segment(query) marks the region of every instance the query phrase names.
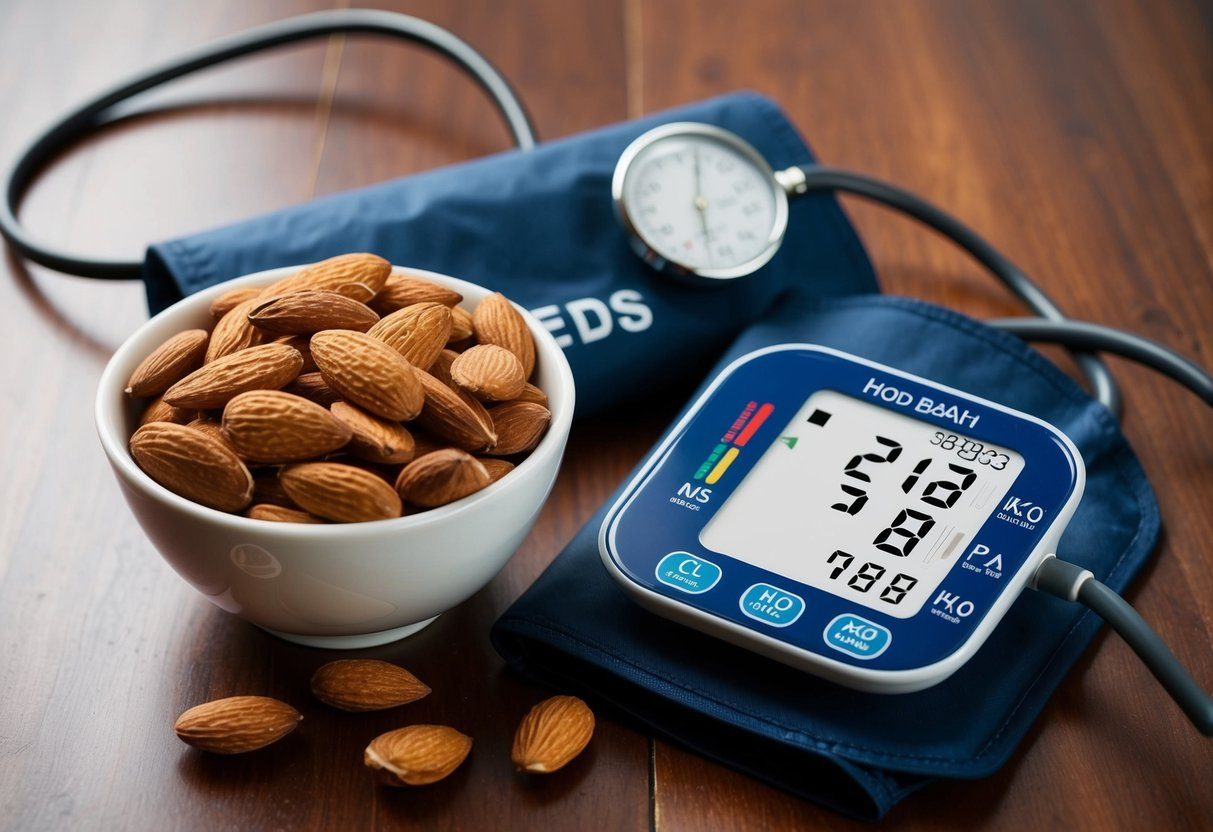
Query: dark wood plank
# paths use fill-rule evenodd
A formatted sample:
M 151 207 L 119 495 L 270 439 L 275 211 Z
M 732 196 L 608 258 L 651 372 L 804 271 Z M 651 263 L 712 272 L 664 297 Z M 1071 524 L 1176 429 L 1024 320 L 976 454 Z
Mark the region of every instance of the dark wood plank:
M 963 218 L 1040 280 L 1072 315 L 1131 328 L 1213 366 L 1213 279 L 1209 243 L 1210 44 L 1213 34 L 1207 9 L 1195 4 L 998 2 L 978 5 L 944 1 L 908 4 L 751 2 L 744 15 L 724 14 L 716 4 L 639 3 L 643 110 L 651 110 L 745 86 L 769 94 L 783 106 L 825 162 L 873 174 L 909 187 Z M 1210 751 L 1122 642 L 1108 635 L 1095 643 L 1008 766 L 982 782 L 937 784 L 909 798 L 889 819 L 903 828 L 1198 828 L 1213 821 Z M 1129 596 L 1207 686 L 1213 677 L 1209 518 L 1211 445 L 1208 408 L 1172 383 L 1114 358 L 1111 362 L 1127 393 L 1125 429 L 1156 486 L 1167 532 L 1154 559 Z M 921 297 L 984 317 L 1018 314 L 1020 310 L 976 266 L 936 237 L 881 209 L 845 199 L 888 291 Z M 656 761 L 656 811 L 663 829 L 704 829 L 719 817 L 749 818 L 754 828 L 844 827 L 835 816 L 659 743 Z

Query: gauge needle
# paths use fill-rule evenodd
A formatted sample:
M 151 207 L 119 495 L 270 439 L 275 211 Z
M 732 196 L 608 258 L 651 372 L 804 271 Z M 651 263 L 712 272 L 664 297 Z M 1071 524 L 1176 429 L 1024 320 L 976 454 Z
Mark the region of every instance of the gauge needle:
M 693 166 L 695 193 L 694 206 L 698 214 L 700 226 L 704 239 L 704 245 L 710 263 L 712 258 L 706 214 L 708 202 L 702 192 L 699 148 L 695 148 L 693 159 Z

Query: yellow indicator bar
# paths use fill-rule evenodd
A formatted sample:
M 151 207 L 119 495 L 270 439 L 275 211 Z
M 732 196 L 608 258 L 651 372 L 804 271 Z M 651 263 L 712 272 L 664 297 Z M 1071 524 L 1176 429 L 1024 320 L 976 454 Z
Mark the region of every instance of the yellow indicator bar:
M 735 447 L 729 449 L 711 471 L 706 478 L 705 483 L 710 485 L 716 483 L 722 476 L 733 461 L 739 455 L 740 450 Z

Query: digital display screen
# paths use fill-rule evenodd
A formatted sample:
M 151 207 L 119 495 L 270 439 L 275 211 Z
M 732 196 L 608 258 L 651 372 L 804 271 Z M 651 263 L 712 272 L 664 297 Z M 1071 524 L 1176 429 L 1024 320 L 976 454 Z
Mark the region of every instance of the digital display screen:
M 832 390 L 820 390 L 810 396 L 699 535 L 703 546 L 899 619 L 915 615 L 952 568 L 981 542 L 974 540 L 987 518 L 998 509 L 1025 464 L 1020 454 Z

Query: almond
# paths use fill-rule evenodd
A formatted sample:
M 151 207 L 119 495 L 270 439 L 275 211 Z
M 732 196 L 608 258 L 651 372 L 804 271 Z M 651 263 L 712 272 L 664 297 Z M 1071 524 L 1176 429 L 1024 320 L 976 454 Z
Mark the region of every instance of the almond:
M 401 464 L 409 462 L 413 458 L 415 445 L 412 434 L 400 422 L 380 418 L 344 401 L 335 401 L 330 407 L 331 414 L 347 426 L 351 432 L 351 439 L 346 449 L 354 455 L 369 462 L 384 464 Z
M 448 340 L 448 344 L 453 344 L 463 342 L 472 338 L 474 334 L 473 318 L 471 312 L 460 306 L 451 308 L 452 318 L 451 331 Z
M 278 475 L 285 491 L 298 506 L 315 515 L 338 522 L 361 522 L 399 517 L 402 512 L 401 499 L 391 485 L 373 473 L 351 465 L 329 462 L 309 462 L 287 466 Z
M 530 402 L 517 401 L 500 404 L 489 411 L 497 438 L 497 442 L 485 452 L 492 455 L 505 456 L 532 450 L 539 442 L 547 430 L 551 420 L 551 412 L 541 405 Z
M 225 314 L 216 324 L 211 333 L 204 360 L 209 363 L 263 342 L 265 336 L 248 320 L 248 314 L 258 301 L 254 298 L 240 303 Z
M 125 392 L 128 396 L 141 398 L 159 395 L 187 374 L 202 365 L 210 335 L 203 329 L 190 329 L 177 334 L 169 338 L 141 362 L 132 373 Z
M 260 749 L 280 739 L 295 729 L 302 717 L 292 706 L 280 701 L 266 696 L 234 696 L 197 705 L 182 713 L 176 721 L 174 728 L 178 737 L 191 746 L 206 751 L 223 754 L 234 754 Z
M 515 465 L 511 462 L 507 460 L 498 458 L 487 458 L 478 458 L 478 460 L 484 467 L 490 478 L 490 484 L 499 480 L 514 469 Z
M 173 407 L 165 402 L 161 396 L 152 400 L 143 410 L 137 420 L 137 425 L 142 426 L 151 422 L 161 421 L 185 424 L 193 420 L 197 416 L 196 411 Z
M 487 448 L 496 443 L 497 437 L 491 426 L 491 419 L 481 405 L 469 396 L 467 402 L 455 391 L 429 373 L 417 370 L 416 375 L 424 390 L 424 405 L 416 420 L 417 425 L 465 450 L 476 451 Z
M 404 421 L 414 419 L 422 409 L 425 394 L 411 364 L 390 346 L 368 334 L 344 330 L 327 330 L 314 334 L 311 340 L 312 356 L 326 382 L 343 397 L 371 412 L 388 419 Z
M 311 333 L 306 334 L 280 336 L 272 342 L 281 343 L 296 349 L 300 352 L 303 358 L 303 365 L 300 370 L 300 375 L 318 372 L 310 351 L 310 339 Z
M 532 383 L 526 383 L 522 392 L 513 401 L 527 401 L 542 405 L 544 407 L 550 409 L 548 397 L 544 391 Z
M 343 447 L 353 436 L 350 428 L 322 406 L 299 396 L 278 390 L 255 390 L 242 393 L 231 399 L 223 409 L 222 430 L 238 454 L 249 460 L 268 463 L 280 463 L 298 461 L 322 455 Z
M 317 289 L 337 292 L 345 296 L 365 303 L 375 296 L 382 288 L 391 272 L 391 263 L 376 255 L 367 253 L 353 253 L 340 255 L 312 264 L 264 289 L 261 295 L 263 299 L 296 291 Z
M 561 768 L 581 753 L 591 739 L 595 724 L 594 715 L 585 702 L 575 696 L 561 696 L 550 697 L 533 707 L 522 720 L 515 734 L 512 752 L 512 761 L 519 770 L 534 773 L 551 773 Z
M 488 485 L 491 480 L 487 471 L 480 461 L 463 451 L 452 447 L 430 453 L 415 459 L 402 469 L 395 482 L 395 487 L 402 499 L 412 504 L 427 508 L 442 506 L 478 491 Z
M 346 329 L 364 332 L 379 320 L 379 315 L 365 304 L 332 291 L 322 290 L 302 290 L 270 298 L 252 307 L 248 314 L 249 321 L 259 329 L 282 335 L 310 334 L 327 329 Z
M 328 408 L 332 403 L 342 400 L 340 394 L 331 387 L 318 370 L 313 372 L 303 372 L 292 381 L 282 388 L 285 392 L 293 393 Z
M 254 389 L 278 389 L 295 378 L 303 365 L 303 358 L 298 351 L 286 345 L 270 343 L 251 347 L 208 363 L 170 387 L 163 396 L 165 402 L 176 407 L 201 410 L 221 407 L 237 394 Z
M 476 338 L 482 344 L 494 344 L 512 351 L 522 364 L 525 378 L 529 379 L 533 371 L 535 362 L 535 350 L 533 338 L 524 318 L 515 306 L 500 293 L 494 293 L 480 301 L 473 313 L 473 325 Z
M 430 302 L 439 303 L 448 307 L 453 307 L 462 301 L 462 295 L 455 291 L 420 277 L 405 273 L 397 272 L 388 277 L 383 287 L 370 303 L 371 307 L 381 315 L 386 315 L 404 307 L 419 303 Z
M 506 401 L 513 399 L 522 393 L 526 383 L 522 365 L 514 353 L 502 347 L 491 344 L 473 346 L 455 358 L 450 367 L 450 376 L 455 385 L 467 391 L 477 399 L 485 402 Z
M 418 369 L 427 370 L 445 346 L 451 331 L 451 311 L 446 305 L 434 302 L 424 302 L 405 307 L 384 317 L 367 331 L 369 335 L 386 343 L 399 353 Z
M 221 318 L 234 307 L 261 294 L 264 289 L 259 286 L 240 286 L 225 291 L 212 301 L 209 311 L 213 318 L 217 320 Z
M 212 435 L 189 427 L 168 422 L 152 422 L 138 429 L 130 439 L 130 452 L 136 463 L 155 481 L 176 494 L 206 506 L 228 512 L 239 511 L 250 503 L 253 492 L 253 479 L 245 465 L 226 443 Z
M 347 659 L 329 662 L 318 669 L 311 679 L 311 690 L 318 699 L 326 704 L 341 710 L 358 712 L 380 710 L 400 706 L 423 698 L 431 692 L 430 688 L 405 669 L 385 661 L 365 659 Z
M 245 513 L 248 518 L 274 522 L 286 522 L 310 524 L 321 524 L 326 522 L 321 518 L 304 511 L 270 503 L 258 503 L 250 507 Z
M 393 786 L 416 786 L 434 783 L 451 774 L 467 757 L 473 742 L 471 738 L 450 727 L 438 725 L 412 725 L 379 735 L 365 748 L 364 765 L 373 771 L 381 782 Z

